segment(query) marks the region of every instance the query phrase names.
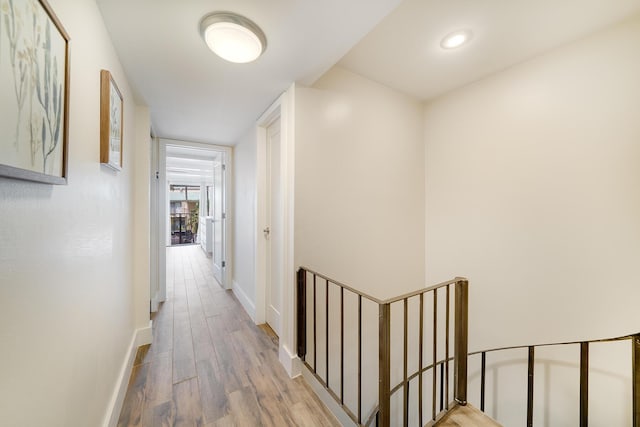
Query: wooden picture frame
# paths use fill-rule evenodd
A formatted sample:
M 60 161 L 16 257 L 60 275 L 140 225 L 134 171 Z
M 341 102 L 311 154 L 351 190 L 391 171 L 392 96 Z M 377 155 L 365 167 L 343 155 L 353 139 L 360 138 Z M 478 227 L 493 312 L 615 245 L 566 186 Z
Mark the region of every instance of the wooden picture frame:
M 69 36 L 46 0 L 10 0 L 2 3 L 0 10 L 1 29 L 0 34 L 0 108 L 0 176 L 10 178 L 52 184 L 67 184 L 68 172 L 69 102 L 70 67 L 69 62 Z
M 106 70 L 101 70 L 100 122 L 100 162 L 106 165 L 117 171 L 122 170 L 123 160 L 123 97 L 110 72 Z

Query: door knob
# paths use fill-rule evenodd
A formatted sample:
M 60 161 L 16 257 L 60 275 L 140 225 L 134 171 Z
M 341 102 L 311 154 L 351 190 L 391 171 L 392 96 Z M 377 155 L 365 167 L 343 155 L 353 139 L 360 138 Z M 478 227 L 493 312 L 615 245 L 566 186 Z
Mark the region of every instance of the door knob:
M 265 238 L 269 238 L 268 237 L 270 233 L 270 228 L 268 227 L 266 227 L 263 231 Z

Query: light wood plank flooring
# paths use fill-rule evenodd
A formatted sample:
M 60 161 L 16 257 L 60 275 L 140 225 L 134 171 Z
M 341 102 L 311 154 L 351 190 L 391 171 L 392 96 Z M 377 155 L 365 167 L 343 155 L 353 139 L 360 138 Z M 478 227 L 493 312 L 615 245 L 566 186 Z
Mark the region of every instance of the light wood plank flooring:
M 464 406 L 457 406 L 450 412 L 439 422 L 437 423 L 437 427 L 502 427 L 498 423 L 476 408 L 470 405 Z
M 139 349 L 136 359 L 118 426 L 202 426 L 207 427 L 248 426 L 340 426 L 336 420 L 301 378 L 290 379 L 278 361 L 277 340 L 268 329 L 255 326 L 233 294 L 222 289 L 212 276 L 210 259 L 206 258 L 199 246 L 167 248 L 167 300 L 160 308 L 153 321 L 153 344 Z

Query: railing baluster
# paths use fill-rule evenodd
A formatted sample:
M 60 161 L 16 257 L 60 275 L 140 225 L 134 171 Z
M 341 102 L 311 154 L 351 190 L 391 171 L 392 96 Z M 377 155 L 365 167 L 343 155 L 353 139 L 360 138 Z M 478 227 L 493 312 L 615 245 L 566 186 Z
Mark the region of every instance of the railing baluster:
M 306 280 L 307 272 L 303 269 L 299 269 L 297 273 L 297 353 L 299 358 L 304 361 L 306 357 Z
M 316 298 L 317 290 L 317 285 L 316 287 L 317 278 L 316 274 L 313 274 L 313 313 L 314 317 L 313 322 L 313 337 L 314 359 L 313 372 L 317 374 L 317 301 L 316 303 L 317 297 Z
M 433 369 L 432 388 L 432 419 L 436 420 L 444 408 L 449 409 L 449 374 L 448 367 L 451 317 L 450 285 L 462 286 L 461 297 L 456 299 L 456 309 L 463 321 L 457 320 L 456 337 L 466 336 L 468 328 L 466 311 L 468 306 L 466 279 L 460 278 L 439 284 L 429 288 L 385 300 L 380 300 L 304 267 L 300 267 L 296 272 L 296 319 L 297 323 L 296 338 L 297 352 L 303 365 L 308 369 L 355 424 L 368 427 L 375 421 L 376 425 L 387 427 L 391 426 L 391 397 L 403 388 L 403 426 L 409 426 L 411 414 L 411 382 L 415 377 L 418 381 L 417 402 L 419 423 L 424 424 L 424 370 Z M 363 297 L 378 305 L 379 313 L 378 339 L 379 343 L 379 375 L 378 404 L 373 413 L 363 420 L 363 378 L 363 312 L 362 301 Z M 345 289 L 357 295 L 358 301 L 357 374 L 357 414 L 346 405 L 348 389 L 345 385 L 346 360 L 345 335 Z M 404 305 L 403 318 L 403 382 L 391 385 L 391 305 L 402 300 Z M 409 299 L 419 295 L 420 310 L 418 370 L 409 372 Z M 332 367 L 337 369 L 336 343 L 331 344 L 330 327 L 336 327 L 336 313 L 331 311 L 332 286 L 339 286 L 340 371 L 335 370 L 334 375 L 339 375 L 339 392 L 333 390 L 330 384 Z M 433 365 L 425 367 L 425 343 L 424 294 L 428 292 L 433 292 Z M 445 359 L 438 361 L 438 325 L 439 319 L 438 304 L 444 303 L 438 300 L 438 290 L 446 286 L 446 336 Z M 318 278 L 325 281 L 324 313 L 319 313 L 318 288 Z M 324 338 L 325 375 L 321 376 L 319 366 L 318 343 Z M 324 314 L 325 337 L 318 337 L 318 320 Z M 457 372 L 466 372 L 466 367 L 456 363 L 456 381 L 460 378 Z M 313 344 L 313 367 L 307 354 Z M 465 389 L 464 394 L 452 393 L 454 399 L 467 394 Z M 398 424 L 400 414 L 392 419 Z M 438 411 L 438 381 L 440 401 Z M 307 301 L 312 302 L 313 307 L 308 307 Z M 313 325 L 308 323 L 313 315 Z M 456 352 L 462 348 L 458 344 Z M 310 298 L 308 292 L 314 292 Z M 312 342 L 309 336 L 313 332 Z M 333 314 L 334 320 L 329 319 Z M 332 362 L 331 355 L 335 357 Z
M 633 427 L 640 427 L 640 335 L 635 335 L 631 337 L 632 347 L 632 397 L 633 401 L 632 405 L 633 415 L 632 414 L 633 422 Z
M 486 379 L 486 352 L 482 352 L 481 355 L 481 393 L 480 408 L 483 413 L 485 409 L 485 401 Z
M 424 293 L 433 291 L 433 364 L 425 369 L 433 369 L 432 419 L 436 420 L 438 368 L 440 377 L 440 413 L 449 407 L 450 305 L 450 286 L 455 284 L 454 375 L 453 399 L 460 405 L 467 404 L 468 334 L 468 281 L 462 277 L 430 288 L 382 301 L 300 266 L 296 273 L 297 296 L 296 305 L 296 335 L 297 353 L 306 368 L 313 371 L 315 377 L 322 385 L 324 381 L 317 372 L 317 276 L 326 281 L 325 306 L 325 361 L 326 381 L 324 385 L 334 400 L 340 404 L 347 415 L 358 425 L 369 427 L 375 417 L 376 426 L 390 427 L 391 395 L 403 387 L 403 426 L 409 426 L 411 379 L 418 378 L 418 418 L 421 426 L 424 422 L 423 382 L 424 360 Z M 362 301 L 363 296 L 379 306 L 379 405 L 363 424 L 362 414 Z M 358 373 L 357 398 L 358 414 L 354 414 L 345 404 L 345 393 L 344 292 L 345 288 L 358 296 Z M 340 287 L 340 396 L 329 387 L 330 374 L 329 365 L 330 288 L 332 284 Z M 391 303 L 404 301 L 403 346 L 403 382 L 391 388 Z M 514 346 L 473 353 L 481 355 L 480 410 L 485 412 L 486 388 L 486 352 L 528 348 L 527 385 L 527 427 L 533 427 L 535 372 L 535 346 Z M 610 342 L 631 339 L 632 347 L 632 427 L 640 427 L 640 334 L 590 341 L 593 342 Z M 563 346 L 580 344 L 580 427 L 588 427 L 589 400 L 589 341 L 541 344 L 536 346 Z M 409 376 L 408 353 L 408 320 L 409 298 L 419 295 L 419 339 L 418 370 Z M 446 287 L 445 342 L 444 359 L 438 362 L 438 290 Z M 309 273 L 313 276 L 313 336 L 314 358 L 313 367 L 307 362 L 309 318 L 307 305 Z
M 449 363 L 450 331 L 450 285 L 446 285 L 446 300 L 445 339 L 445 375 L 446 379 L 445 388 L 445 409 L 449 410 Z
M 379 419 L 381 427 L 390 427 L 390 354 L 391 350 L 390 333 L 390 303 L 379 304 Z
M 362 423 L 362 296 L 358 294 L 358 423 Z
M 325 349 L 325 361 L 326 383 L 327 387 L 330 388 L 329 383 L 329 282 L 327 279 L 326 284 L 326 292 L 325 299 L 326 307 L 325 311 L 326 315 L 325 320 L 325 340 L 326 344 Z
M 440 405 L 439 410 L 443 412 L 444 406 L 444 363 L 440 363 Z
M 340 308 L 341 312 L 340 317 L 340 337 L 341 359 L 340 387 L 340 392 L 341 404 L 345 405 L 344 404 L 344 288 L 340 286 Z
M 436 408 L 437 396 L 436 392 L 437 376 L 436 365 L 437 367 L 437 290 L 433 290 L 433 354 L 432 377 L 432 420 L 436 420 Z
M 406 298 L 402 301 L 404 301 L 404 311 L 403 340 L 403 409 L 403 426 L 408 427 L 408 358 L 408 299 Z
M 534 347 L 529 345 L 528 352 L 528 381 L 527 404 L 527 427 L 533 427 L 533 413 L 534 373 Z
M 589 342 L 582 342 L 580 345 L 580 427 L 588 427 L 588 403 L 589 381 Z
M 419 425 L 424 427 L 423 416 L 423 375 L 422 371 L 423 367 L 423 333 L 424 313 L 424 294 L 420 294 L 419 297 L 419 360 L 418 362 L 419 366 L 418 399 Z
M 458 278 L 455 285 L 455 343 L 454 352 L 455 356 L 454 375 L 455 388 L 454 389 L 455 399 L 457 403 L 463 406 L 467 404 L 467 378 L 468 328 L 468 281 L 462 278 Z
M 410 396 L 410 383 L 408 383 L 407 390 L 407 402 L 405 408 L 405 409 L 408 415 L 409 412 Z

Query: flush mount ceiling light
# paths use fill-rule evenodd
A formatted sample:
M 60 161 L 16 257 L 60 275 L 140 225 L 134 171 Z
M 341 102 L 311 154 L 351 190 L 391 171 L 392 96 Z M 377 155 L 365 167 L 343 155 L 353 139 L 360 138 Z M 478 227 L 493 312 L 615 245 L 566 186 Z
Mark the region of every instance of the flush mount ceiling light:
M 463 45 L 469 41 L 472 36 L 472 32 L 469 30 L 459 30 L 449 34 L 443 38 L 440 45 L 444 49 L 454 49 L 459 47 Z
M 262 55 L 266 48 L 267 43 L 265 34 L 254 22 L 243 16 L 229 12 L 215 12 L 204 17 L 200 23 L 200 33 L 209 48 L 220 57 L 230 62 L 239 63 L 247 63 L 255 60 Z

